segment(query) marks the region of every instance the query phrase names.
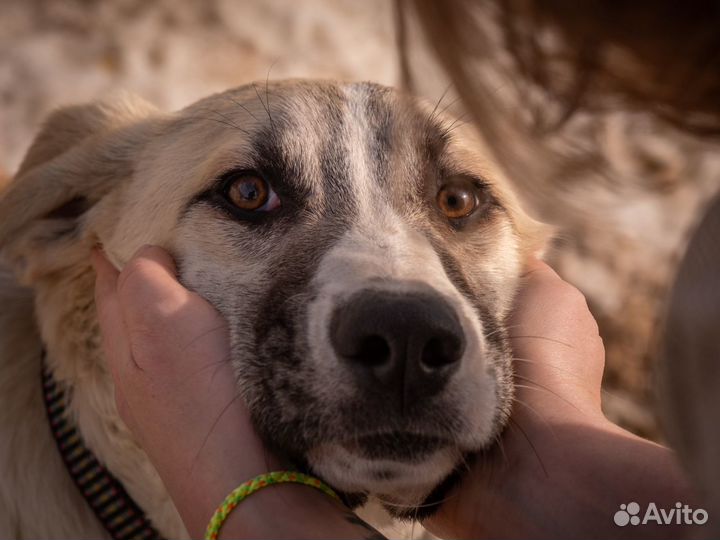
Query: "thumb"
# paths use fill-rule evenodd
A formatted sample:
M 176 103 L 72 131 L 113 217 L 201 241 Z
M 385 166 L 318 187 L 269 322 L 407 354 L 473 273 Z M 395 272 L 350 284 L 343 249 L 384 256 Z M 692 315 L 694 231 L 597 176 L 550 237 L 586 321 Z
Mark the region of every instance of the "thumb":
M 142 369 L 157 375 L 168 381 L 185 375 L 187 370 L 194 370 L 199 358 L 223 358 L 227 356 L 229 334 L 227 324 L 214 307 L 199 295 L 185 288 L 177 279 L 176 268 L 171 255 L 162 248 L 155 246 L 145 246 L 139 250 L 125 266 L 119 276 L 117 283 L 118 300 L 127 329 L 129 344 L 136 362 Z
M 117 293 L 118 271 L 106 258 L 103 251 L 99 249 L 94 249 L 91 254 L 91 261 L 96 274 L 95 289 L 95 304 L 101 332 L 105 361 L 113 376 L 116 381 L 130 370 L 136 369 L 131 353 L 125 325 Z

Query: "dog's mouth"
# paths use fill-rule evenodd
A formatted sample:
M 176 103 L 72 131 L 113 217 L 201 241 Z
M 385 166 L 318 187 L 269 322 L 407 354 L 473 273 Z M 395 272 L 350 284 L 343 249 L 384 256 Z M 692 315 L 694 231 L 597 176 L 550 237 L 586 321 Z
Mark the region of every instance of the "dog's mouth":
M 346 494 L 372 495 L 381 500 L 414 507 L 422 503 L 437 485 L 444 481 L 462 459 L 463 452 L 449 440 L 432 435 L 423 435 L 405 432 L 385 432 L 346 439 L 341 442 L 321 444 L 312 449 L 307 455 L 309 467 L 338 490 Z
M 342 447 L 350 453 L 365 459 L 374 460 L 400 461 L 410 463 L 422 461 L 439 450 L 453 444 L 448 440 L 441 437 L 402 432 L 392 432 L 363 435 L 341 443 Z

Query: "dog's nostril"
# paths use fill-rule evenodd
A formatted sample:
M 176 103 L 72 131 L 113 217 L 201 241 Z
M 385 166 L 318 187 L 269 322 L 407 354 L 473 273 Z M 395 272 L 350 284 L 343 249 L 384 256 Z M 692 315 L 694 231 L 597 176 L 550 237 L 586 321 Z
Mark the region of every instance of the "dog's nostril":
M 391 352 L 390 346 L 384 338 L 378 335 L 371 335 L 361 339 L 355 359 L 360 362 L 369 367 L 379 366 L 385 364 L 390 360 Z
M 421 362 L 426 369 L 435 370 L 454 364 L 460 360 L 462 353 L 462 344 L 459 339 L 449 335 L 447 336 L 429 338 L 422 351 Z

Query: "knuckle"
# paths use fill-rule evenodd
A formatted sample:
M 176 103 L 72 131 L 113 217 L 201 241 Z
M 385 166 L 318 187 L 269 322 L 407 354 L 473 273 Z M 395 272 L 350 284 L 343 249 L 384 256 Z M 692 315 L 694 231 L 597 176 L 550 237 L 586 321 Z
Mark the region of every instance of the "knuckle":
M 587 301 L 585 295 L 575 286 L 565 281 L 561 281 L 556 284 L 557 289 L 556 293 L 558 298 L 567 304 L 583 310 L 587 310 Z
M 578 320 L 582 322 L 588 333 L 598 340 L 601 348 L 602 346 L 602 340 L 599 334 L 599 329 L 596 321 L 590 309 L 586 298 L 582 291 L 568 282 L 562 281 L 557 284 L 556 297 L 558 302 L 570 313 Z
M 175 263 L 170 253 L 163 248 L 157 245 L 145 244 L 135 254 L 133 258 L 152 262 L 157 265 L 158 264 L 167 269 L 174 270 L 175 266 Z
M 132 297 L 140 294 L 147 274 L 148 266 L 144 259 L 132 258 L 125 266 L 121 272 L 118 279 L 118 293 L 124 297 Z
M 152 257 L 161 254 L 163 250 L 157 246 L 150 244 L 144 244 L 134 253 L 133 259 L 136 259 L 144 257 Z

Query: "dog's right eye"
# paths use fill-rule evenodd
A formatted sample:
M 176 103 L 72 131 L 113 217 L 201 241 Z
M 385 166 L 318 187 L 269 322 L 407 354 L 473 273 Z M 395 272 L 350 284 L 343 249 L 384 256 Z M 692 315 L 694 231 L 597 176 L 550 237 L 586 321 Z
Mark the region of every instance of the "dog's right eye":
M 235 207 L 240 210 L 248 212 L 268 212 L 276 209 L 280 207 L 280 200 L 278 196 L 266 180 L 256 173 L 250 172 L 238 172 L 229 174 L 225 181 L 224 194 L 227 200 Z

